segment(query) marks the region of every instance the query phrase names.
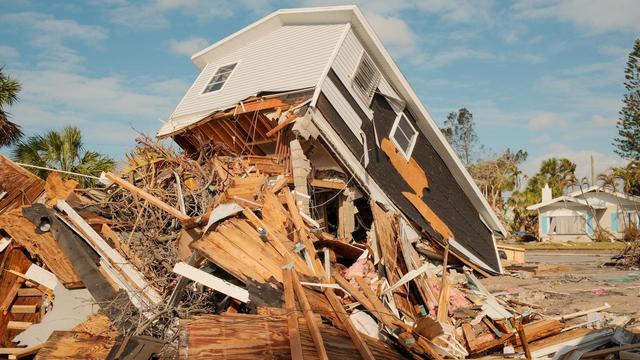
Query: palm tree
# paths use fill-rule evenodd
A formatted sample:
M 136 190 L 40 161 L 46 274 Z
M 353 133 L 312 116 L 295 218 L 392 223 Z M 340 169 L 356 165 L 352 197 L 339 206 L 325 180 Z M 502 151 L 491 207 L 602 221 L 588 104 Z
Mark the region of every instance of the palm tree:
M 5 109 L 5 108 L 14 104 L 18 100 L 17 95 L 21 88 L 21 84 L 16 80 L 11 78 L 3 73 L 3 67 L 0 67 L 0 147 L 14 144 L 19 141 L 23 134 L 20 126 L 10 121 L 9 118 L 10 114 Z
M 25 141 L 18 144 L 13 151 L 13 157 L 15 161 L 28 164 L 88 175 L 99 176 L 102 171 L 109 171 L 114 167 L 115 163 L 113 159 L 94 151 L 88 151 L 84 149 L 80 130 L 75 127 L 67 127 L 59 132 L 51 130 L 43 136 L 39 135 L 31 136 Z M 72 177 L 79 181 L 82 186 L 91 186 L 96 182 L 85 177 Z M 33 172 L 44 179 L 49 171 L 38 169 Z

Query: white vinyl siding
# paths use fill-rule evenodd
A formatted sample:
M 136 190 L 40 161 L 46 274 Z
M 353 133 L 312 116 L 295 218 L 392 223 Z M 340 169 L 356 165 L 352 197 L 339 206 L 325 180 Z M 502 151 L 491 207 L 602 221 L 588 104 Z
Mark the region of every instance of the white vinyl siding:
M 344 97 L 330 78 L 326 78 L 321 88 L 322 92 L 351 130 L 362 143 L 361 131 L 362 121 L 358 114 Z
M 170 122 L 160 130 L 159 135 L 184 126 L 213 111 L 229 107 L 246 98 L 262 91 L 284 91 L 315 87 L 348 24 L 331 24 L 329 25 L 291 25 L 281 26 L 230 52 L 207 64 L 172 114 Z M 220 66 L 226 65 L 241 61 L 221 91 L 202 94 L 202 91 Z
M 404 113 L 399 113 L 391 129 L 390 136 L 393 142 L 406 159 L 410 158 L 417 139 L 418 133 L 414 126 L 411 123 Z

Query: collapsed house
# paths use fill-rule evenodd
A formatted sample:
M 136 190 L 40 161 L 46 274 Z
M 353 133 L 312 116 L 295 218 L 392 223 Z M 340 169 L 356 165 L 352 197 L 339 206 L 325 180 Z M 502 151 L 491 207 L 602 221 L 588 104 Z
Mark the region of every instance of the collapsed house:
M 119 174 L 103 173 L 95 187 L 80 188 L 78 183 L 52 172 L 44 182 L 0 156 L 1 191 L 7 200 L 0 209 L 0 284 L 9 291 L 0 294 L 0 303 L 1 357 L 128 359 L 172 358 L 193 359 L 301 358 L 342 359 L 464 358 L 499 351 L 525 353 L 528 358 L 594 349 L 613 340 L 613 330 L 602 326 L 594 330 L 566 322 L 603 309 L 595 309 L 551 319 L 511 294 L 492 295 L 476 277 L 502 273 L 494 241 L 506 232 L 356 6 L 278 11 L 200 52 L 192 60 L 202 71 L 157 137 L 173 139 L 184 152 L 142 136 Z M 81 291 L 89 293 L 96 308 L 64 327 L 57 326 L 53 313 Z
M 358 9 L 352 6 L 278 11 L 193 55 L 192 60 L 201 72 L 164 126 L 158 131 L 158 138 L 172 137 L 185 151 L 192 151 L 209 142 L 225 144 L 239 154 L 274 157 L 294 183 L 298 204 L 306 212 L 327 221 L 327 212 L 343 215 L 331 224 L 340 228 L 339 237 L 349 240 L 357 219 L 358 203 L 368 204 L 372 200 L 401 213 L 413 238 L 424 233 L 443 247 L 448 243 L 456 257 L 489 273 L 501 273 L 494 238 L 506 236 L 505 230 L 425 108 Z M 317 206 L 333 195 L 325 189 L 346 188 L 330 206 Z M 311 193 L 307 190 L 306 178 L 312 178 Z

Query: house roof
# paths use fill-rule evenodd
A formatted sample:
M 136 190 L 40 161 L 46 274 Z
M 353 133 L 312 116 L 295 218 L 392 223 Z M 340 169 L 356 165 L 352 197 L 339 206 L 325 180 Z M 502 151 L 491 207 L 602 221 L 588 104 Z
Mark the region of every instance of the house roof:
M 582 199 L 576 198 L 568 195 L 564 196 L 557 197 L 545 202 L 538 203 L 527 207 L 527 210 L 537 210 L 552 204 L 560 202 L 568 202 L 573 203 L 587 207 L 591 207 L 597 209 L 602 209 L 607 207 L 598 203 L 588 202 Z
M 446 140 L 430 114 L 391 57 L 358 7 L 351 5 L 308 8 L 286 9 L 277 11 L 267 16 L 231 35 L 196 53 L 192 57 L 193 63 L 201 69 L 205 67 L 207 62 L 227 52 L 241 47 L 253 38 L 266 31 L 285 25 L 306 25 L 348 23 L 390 84 L 406 102 L 406 106 L 415 116 L 420 129 L 443 160 L 462 189 L 479 213 L 489 228 L 506 236 L 507 231 L 499 220 L 467 171 L 462 163 Z M 317 98 L 317 93 L 312 105 L 313 107 Z M 324 81 L 324 75 L 319 82 Z
M 640 197 L 634 195 L 622 193 L 614 190 L 609 187 L 595 185 L 586 189 L 578 190 L 570 193 L 566 196 L 576 197 L 582 195 L 583 193 L 598 192 L 602 192 L 610 194 L 627 200 L 636 202 L 640 203 Z

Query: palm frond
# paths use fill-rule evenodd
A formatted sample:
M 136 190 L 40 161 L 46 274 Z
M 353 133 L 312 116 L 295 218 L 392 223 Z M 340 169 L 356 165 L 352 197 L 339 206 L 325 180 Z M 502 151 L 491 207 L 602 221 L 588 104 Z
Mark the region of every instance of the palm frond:
M 14 123 L 8 119 L 8 114 L 0 108 L 0 146 L 7 146 L 12 145 L 18 142 L 24 135 L 22 131 L 20 126 Z

